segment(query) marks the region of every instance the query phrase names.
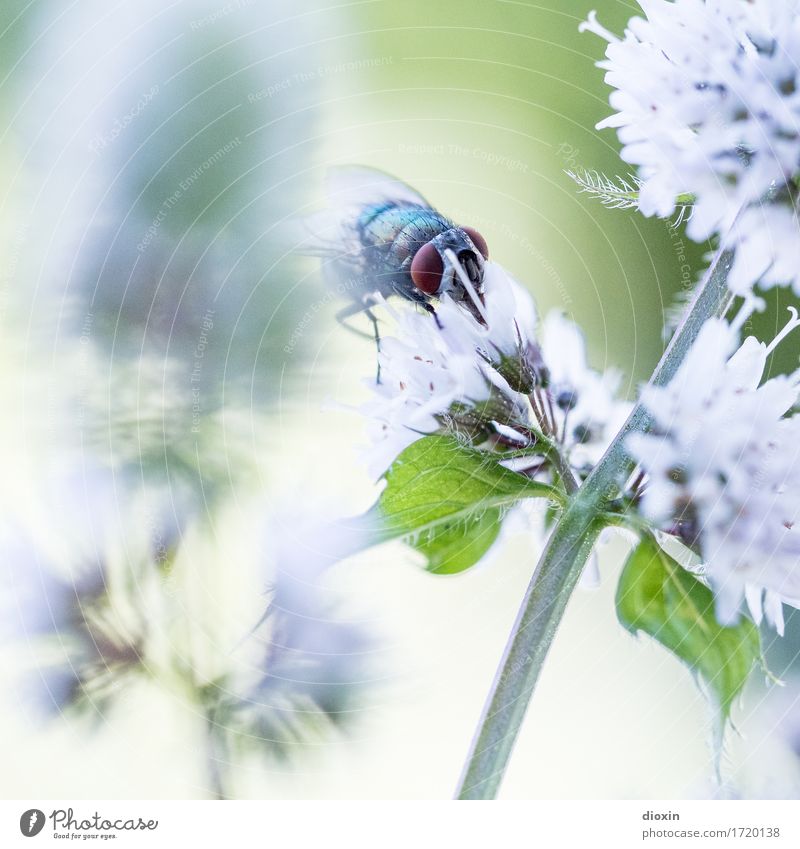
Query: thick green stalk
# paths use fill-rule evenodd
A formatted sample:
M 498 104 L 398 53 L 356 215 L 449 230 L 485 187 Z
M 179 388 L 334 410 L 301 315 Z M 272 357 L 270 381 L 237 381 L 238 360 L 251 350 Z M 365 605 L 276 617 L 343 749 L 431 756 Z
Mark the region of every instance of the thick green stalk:
M 605 504 L 619 493 L 635 464 L 623 446 L 629 433 L 649 430 L 652 420 L 646 408 L 638 403 L 598 464 L 574 496 L 551 535 L 529 585 L 482 715 L 457 792 L 458 799 L 488 799 L 496 796 L 545 659 L 570 597 L 584 567 L 601 528 L 599 517 Z M 705 275 L 677 330 L 657 366 L 650 381 L 653 385 L 664 385 L 672 379 L 703 324 L 710 317 L 724 313 L 731 301 L 726 282 L 732 262 L 731 251 L 719 250 Z
M 219 720 L 215 703 L 217 696 L 210 687 L 200 689 L 200 707 L 203 716 L 205 735 L 205 757 L 209 782 L 210 798 L 218 800 L 224 800 L 230 798 L 226 784 L 227 767 L 230 756 L 227 749 Z

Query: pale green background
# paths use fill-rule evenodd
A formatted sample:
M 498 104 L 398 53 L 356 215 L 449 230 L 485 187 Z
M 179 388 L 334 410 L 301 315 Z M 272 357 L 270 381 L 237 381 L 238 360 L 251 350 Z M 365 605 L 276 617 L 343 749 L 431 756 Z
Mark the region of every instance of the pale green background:
M 624 173 L 613 132 L 593 129 L 609 111 L 602 73 L 594 65 L 605 47 L 595 35 L 578 33 L 578 24 L 595 5 L 607 27 L 620 32 L 634 3 L 425 2 L 410 0 L 323 6 L 261 3 L 108 4 L 4 3 L 0 18 L 2 131 L 0 173 L 6 188 L 1 214 L 5 248 L 3 374 L 10 396 L 1 440 L 5 463 L 2 506 L 18 508 L 20 487 L 37 494 L 31 471 L 40 448 L 28 436 L 44 421 L 45 443 L 65 425 L 47 418 L 47 394 L 70 376 L 59 370 L 92 312 L 91 339 L 114 372 L 145 354 L 170 355 L 188 369 L 199 323 L 212 300 L 216 310 L 204 404 L 225 398 L 271 416 L 269 444 L 245 445 L 245 454 L 258 472 L 258 493 L 239 494 L 235 480 L 220 483 L 231 498 L 227 513 L 212 516 L 226 542 L 219 568 L 233 569 L 253 555 L 233 530 L 257 503 L 305 508 L 318 496 L 346 514 L 368 506 L 375 491 L 356 454 L 364 433 L 358 417 L 338 407 L 364 398 L 360 380 L 372 373 L 373 349 L 339 329 L 309 266 L 287 258 L 276 222 L 320 203 L 323 171 L 332 163 L 362 163 L 388 170 L 415 186 L 447 214 L 484 232 L 493 255 L 531 290 L 541 311 L 563 308 L 585 329 L 593 365 L 621 369 L 624 392 L 631 397 L 660 355 L 664 314 L 685 281 L 683 265 L 699 274 L 705 247 L 682 243 L 663 222 L 604 208 L 579 193 L 564 171 L 572 167 Z M 244 797 L 447 797 L 452 791 L 489 683 L 538 552 L 538 544 L 516 535 L 472 573 L 445 581 L 424 574 L 401 546 L 368 553 L 336 569 L 336 584 L 386 641 L 377 675 L 352 736 L 302 750 L 289 765 L 254 759 L 240 766 L 235 790 Z M 651 642 L 633 639 L 615 623 L 613 593 L 624 545 L 603 550 L 601 589 L 577 592 L 556 642 L 504 787 L 505 797 L 684 797 L 710 794 L 709 713 L 688 672 Z M 198 751 L 196 718 L 180 699 L 151 686 L 135 691 L 87 737 L 85 726 L 67 718 L 40 727 L 10 689 L 1 716 L 2 792 L 11 797 L 202 797 L 207 789 Z M 792 796 L 800 786 L 800 768 L 775 731 L 791 703 L 756 677 L 739 719 L 745 738 L 733 736 L 724 756 L 726 773 L 742 795 Z M 135 245 L 185 174 L 236 136 L 244 141 L 203 177 L 167 217 L 153 245 L 137 260 Z M 160 93 L 99 156 L 88 156 L 86 141 L 107 130 L 154 84 Z M 778 672 L 794 661 L 797 625 L 772 661 Z M 293 352 L 283 351 L 307 308 L 320 302 Z M 160 474 L 169 449 L 147 456 L 147 473 Z M 775 304 L 756 325 L 764 334 L 777 325 Z M 794 346 L 781 367 L 797 361 Z

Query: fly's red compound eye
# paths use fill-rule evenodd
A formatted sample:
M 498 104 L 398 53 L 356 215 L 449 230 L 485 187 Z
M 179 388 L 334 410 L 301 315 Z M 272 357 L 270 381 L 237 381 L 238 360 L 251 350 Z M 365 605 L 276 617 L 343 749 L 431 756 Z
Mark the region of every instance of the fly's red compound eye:
M 440 287 L 444 267 L 442 259 L 433 243 L 428 242 L 419 249 L 413 259 L 410 268 L 410 272 L 413 283 L 420 291 L 428 295 L 433 295 L 437 293 Z
M 488 245 L 483 237 L 478 231 L 470 227 L 463 227 L 463 229 L 467 234 L 473 243 L 486 261 L 489 257 Z

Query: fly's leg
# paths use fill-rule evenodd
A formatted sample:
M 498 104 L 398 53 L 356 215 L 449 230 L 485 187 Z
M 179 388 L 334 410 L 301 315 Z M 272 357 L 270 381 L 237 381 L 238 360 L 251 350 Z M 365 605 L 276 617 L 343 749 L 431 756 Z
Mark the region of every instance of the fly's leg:
M 442 331 L 443 327 L 440 321 L 437 313 L 435 309 L 429 302 L 425 301 L 426 302 L 421 302 L 423 307 L 428 313 L 432 315 L 436 323 L 438 329 Z
M 377 318 L 369 306 L 365 309 L 365 314 L 372 324 L 374 335 L 374 339 L 376 346 L 377 357 L 376 376 L 376 384 L 381 384 L 381 366 L 380 362 L 381 344 L 381 340 L 379 326 Z
M 363 338 L 374 340 L 378 355 L 381 349 L 380 344 L 381 340 L 379 328 L 378 320 L 371 308 L 376 303 L 373 299 L 366 297 L 363 304 L 357 303 L 350 304 L 338 312 L 335 317 L 338 323 L 339 323 L 348 330 Z M 367 333 L 351 325 L 347 320 L 353 316 L 363 312 L 371 323 L 373 328 L 373 334 Z M 380 362 L 378 359 L 376 378 L 376 383 L 380 385 L 381 379 L 381 371 Z
M 348 305 L 340 310 L 335 315 L 336 321 L 343 327 L 349 331 L 360 337 L 372 340 L 375 336 L 355 327 L 347 321 L 350 317 L 369 310 L 369 308 L 359 303 L 354 303 Z

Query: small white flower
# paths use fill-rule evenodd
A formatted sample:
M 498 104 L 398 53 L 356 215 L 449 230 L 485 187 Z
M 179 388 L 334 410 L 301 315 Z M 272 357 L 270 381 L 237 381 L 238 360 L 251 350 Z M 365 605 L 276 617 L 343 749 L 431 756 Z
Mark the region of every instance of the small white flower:
M 630 411 L 630 404 L 616 398 L 621 376 L 614 368 L 601 373 L 591 368 L 587 362 L 585 340 L 578 326 L 558 311 L 552 311 L 545 319 L 542 338 L 542 357 L 549 373 L 549 392 L 552 399 L 552 411 L 556 421 L 556 429 L 569 453 L 571 464 L 576 468 L 594 464 L 600 457 Z
M 728 278 L 728 287 L 737 294 L 745 295 L 752 287 L 752 281 L 757 281 L 762 288 L 787 284 L 791 286 L 795 293 L 800 294 L 800 226 L 795 206 L 787 204 L 762 204 L 749 207 L 735 223 L 730 238 L 736 245 L 735 259 Z
M 535 338 L 536 314 L 531 297 L 496 264 L 487 262 L 484 282 L 485 304 L 488 327 L 482 325 L 468 312 L 451 299 L 444 298 L 438 307 L 436 321 L 428 314 L 409 309 L 398 311 L 388 307 L 397 322 L 397 336 L 382 339 L 379 357 L 382 382 L 370 384 L 375 398 L 363 405 L 361 411 L 369 420 L 368 429 L 371 445 L 367 460 L 372 474 L 381 475 L 400 452 L 421 436 L 439 430 L 444 416 L 457 404 L 466 409 L 487 401 L 496 390 L 512 405 L 522 402 L 498 370 L 503 358 L 516 359 Z
M 488 325 L 482 325 L 470 314 L 450 298 L 444 298 L 438 310 L 439 318 L 445 333 L 454 331 L 458 340 L 454 345 L 464 351 L 480 350 L 489 361 L 498 362 L 501 357 L 516 357 L 519 350 L 536 341 L 537 315 L 535 305 L 529 293 L 497 263 L 486 262 L 484 274 L 485 312 Z
M 455 401 L 468 405 L 488 399 L 492 387 L 482 371 L 482 364 L 474 353 L 461 353 L 456 349 L 457 335 L 441 331 L 430 317 L 407 310 L 399 318 L 399 338 L 382 339 L 380 355 L 381 382 L 372 386 L 376 397 L 362 406 L 361 411 L 369 420 L 369 434 L 372 444 L 369 460 L 370 471 L 376 475 L 381 474 L 402 450 L 424 434 L 435 432 L 440 426 L 439 417 L 447 412 Z
M 509 448 L 533 447 L 537 432 L 560 444 L 576 471 L 581 474 L 597 460 L 629 412 L 629 405 L 614 399 L 620 377 L 614 370 L 601 374 L 588 367 L 584 339 L 577 326 L 558 313 L 551 313 L 545 322 L 541 344 L 536 340 L 536 310 L 531 296 L 499 266 L 487 262 L 484 289 L 485 325 L 453 300 L 442 298 L 435 317 L 408 309 L 398 312 L 388 307 L 397 320 L 398 336 L 381 340 L 381 382 L 372 386 L 375 397 L 361 408 L 368 418 L 372 447 L 369 453 L 370 469 L 377 476 L 385 471 L 398 454 L 421 436 L 448 428 L 479 442 L 494 436 Z M 542 456 L 534 454 L 506 464 L 519 471 L 528 471 L 542 464 Z
M 730 236 L 730 245 L 742 245 L 731 280 L 733 290 L 742 295 L 758 282 L 765 286 L 790 284 L 800 293 L 797 258 L 799 235 L 794 202 L 796 178 L 800 172 L 800 20 L 795 0 L 639 0 L 645 16 L 631 18 L 622 40 L 600 27 L 593 13 L 584 27 L 609 41 L 605 61 L 598 64 L 607 71 L 606 82 L 615 89 L 609 100 L 616 113 L 597 126 L 617 128 L 624 160 L 636 166 L 642 183 L 639 205 L 645 215 L 670 216 L 680 195 L 690 194 L 695 198 L 686 233 L 700 242 L 717 233 L 727 234 L 742 206 L 747 211 Z
M 770 347 L 750 337 L 736 350 L 736 333 L 724 320 L 708 320 L 671 383 L 664 388 L 646 387 L 641 398 L 654 417 L 654 434 L 630 436 L 627 446 L 649 476 L 641 507 L 647 517 L 698 547 L 704 562 L 704 573 L 716 594 L 718 619 L 724 623 L 734 622 L 744 597 L 757 621 L 764 615 L 780 632 L 782 628 L 781 600 L 794 605 L 800 596 L 800 527 L 794 528 L 800 517 L 800 416 L 787 416 L 798 399 L 798 376 L 781 376 L 762 382 L 767 356 L 784 335 L 798 325 L 796 316 Z

